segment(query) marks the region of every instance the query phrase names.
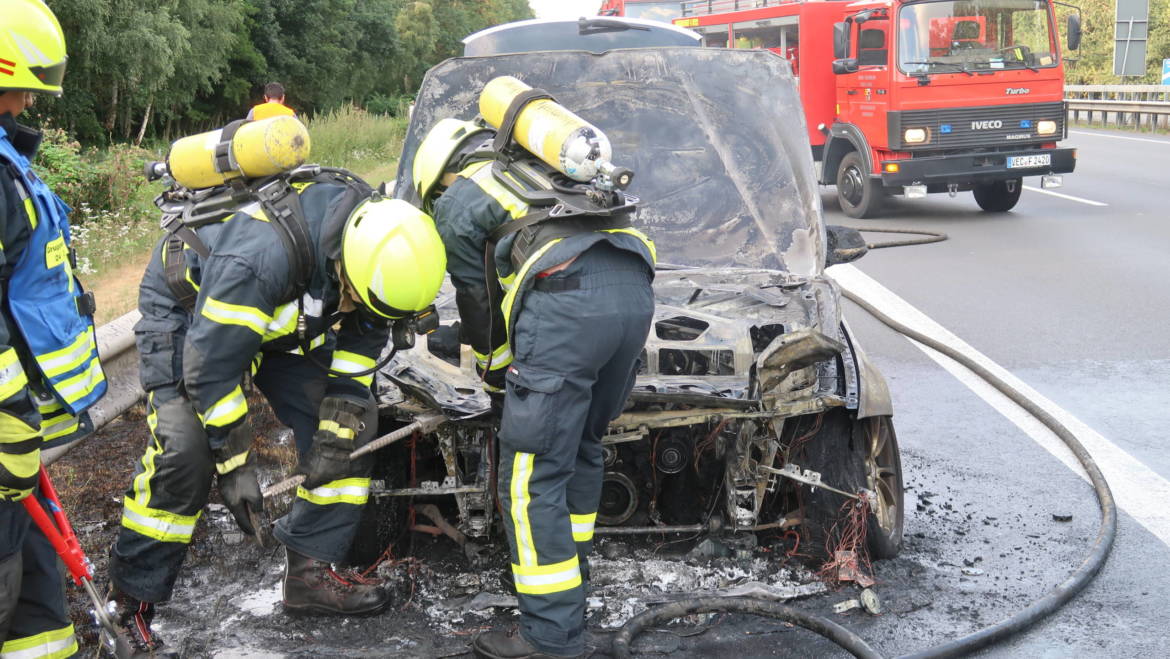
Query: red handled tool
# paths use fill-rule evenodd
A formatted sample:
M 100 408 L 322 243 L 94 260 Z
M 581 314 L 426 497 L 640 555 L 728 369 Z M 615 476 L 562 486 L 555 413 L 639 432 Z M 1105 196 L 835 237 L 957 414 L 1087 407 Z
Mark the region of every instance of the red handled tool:
M 94 605 L 93 616 L 103 629 L 102 645 L 118 659 L 128 659 L 133 655 L 130 645 L 111 618 L 106 606 L 105 598 L 100 595 L 93 584 L 94 571 L 92 564 L 84 553 L 63 509 L 56 491 L 43 464 L 39 473 L 40 496 L 47 500 L 53 519 L 45 511 L 36 496 L 29 496 L 23 500 L 24 507 L 39 529 L 48 539 L 62 560 L 77 586 L 82 587 L 87 593 Z

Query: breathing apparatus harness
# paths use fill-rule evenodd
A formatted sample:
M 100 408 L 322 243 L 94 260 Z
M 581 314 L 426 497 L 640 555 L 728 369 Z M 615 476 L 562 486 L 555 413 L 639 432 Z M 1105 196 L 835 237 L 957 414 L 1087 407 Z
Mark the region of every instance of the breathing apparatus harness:
M 357 310 L 364 322 L 382 328 L 391 325 L 392 348 L 388 355 L 370 368 L 359 372 L 340 372 L 321 362 L 312 354 L 304 305 L 304 296 L 317 265 L 309 228 L 294 183 L 326 179 L 344 185 L 358 197 L 378 198 L 382 195 L 362 179 L 348 170 L 317 165 L 305 165 L 271 176 L 251 179 L 240 177 L 228 179 L 224 185 L 196 190 L 185 188 L 169 177 L 166 162 L 148 162 L 145 169 L 147 180 L 164 179 L 169 187 L 156 197 L 155 203 L 162 212 L 161 228 L 166 232 L 164 276 L 169 289 L 181 306 L 191 314 L 195 306 L 197 291 L 186 275 L 187 267 L 184 248 L 189 247 L 205 260 L 210 256 L 210 250 L 195 230 L 201 227 L 223 221 L 247 203 L 258 203 L 274 228 L 288 256 L 292 274 L 291 286 L 284 292 L 297 300 L 296 335 L 301 352 L 317 367 L 334 376 L 359 377 L 373 374 L 388 364 L 399 349 L 408 349 L 414 345 L 415 334 L 433 331 L 438 319 L 433 306 L 418 313 L 391 321 L 374 314 L 358 303 Z M 216 168 L 229 172 L 227 147 L 241 122 L 234 122 L 224 128 L 221 141 L 216 148 Z
M 513 139 L 517 118 L 529 103 L 543 99 L 556 100 L 546 90 L 530 89 L 516 95 L 509 105 L 495 136 L 457 158 L 450 169 L 461 171 L 478 162 L 489 161 L 493 179 L 529 207 L 528 214 L 497 226 L 488 234 L 484 255 L 484 270 L 489 308 L 495 308 L 493 282 L 500 280 L 494 257 L 497 243 L 515 233 L 510 258 L 514 272 L 518 272 L 524 263 L 550 241 L 592 231 L 631 228 L 631 217 L 640 200 L 624 192 L 635 176 L 631 170 L 603 162 L 598 176 L 588 183 L 573 181 L 526 150 Z M 490 354 L 482 378 L 491 370 Z M 488 336 L 494 336 L 493 321 L 489 321 Z
M 529 206 L 530 212 L 524 216 L 496 227 L 489 235 L 488 242 L 492 247 L 508 235 L 519 233 L 513 246 L 512 261 L 517 268 L 543 244 L 552 239 L 597 230 L 631 227 L 630 216 L 639 200 L 623 192 L 633 180 L 633 171 L 605 163 L 601 174 L 588 184 L 572 181 L 527 151 L 512 139 L 519 115 L 530 102 L 543 99 L 556 100 L 543 89 L 530 89 L 519 94 L 512 100 L 495 135 L 460 160 L 459 170 L 478 161 L 491 160 L 491 171 L 494 179 Z

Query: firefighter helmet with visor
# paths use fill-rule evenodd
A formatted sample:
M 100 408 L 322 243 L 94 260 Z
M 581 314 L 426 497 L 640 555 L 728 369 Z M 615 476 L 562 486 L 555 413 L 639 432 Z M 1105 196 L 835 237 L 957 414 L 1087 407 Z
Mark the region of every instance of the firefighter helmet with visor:
M 4 0 L 3 5 L 3 17 L 0 23 L 0 91 L 26 91 L 47 93 L 57 96 L 61 96 L 67 56 L 65 38 L 59 23 L 52 11 L 40 0 Z
M 402 318 L 422 311 L 431 305 L 443 282 L 446 266 L 446 257 L 443 243 L 430 216 L 403 200 L 383 198 L 375 198 L 363 202 L 350 213 L 342 237 L 342 268 L 344 275 L 365 308 L 378 316 L 388 319 Z
M 462 150 L 473 145 L 473 139 L 477 136 L 486 140 L 491 129 L 475 122 L 444 117 L 427 134 L 415 152 L 412 170 L 413 183 L 423 209 L 429 211 L 433 201 L 432 196 L 453 158 Z

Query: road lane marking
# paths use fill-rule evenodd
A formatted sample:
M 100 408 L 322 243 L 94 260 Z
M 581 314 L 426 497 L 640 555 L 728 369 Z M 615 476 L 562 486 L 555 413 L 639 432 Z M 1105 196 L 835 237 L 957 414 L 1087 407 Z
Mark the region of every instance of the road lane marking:
M 1093 206 L 1102 207 L 1108 206 L 1107 203 L 1095 201 L 1061 193 L 1059 193 L 1040 188 L 1024 185 L 1022 189 L 1045 194 Z
M 1170 537 L 1170 482 L 955 335 L 906 301 L 851 265 L 837 265 L 827 271 L 843 288 L 863 298 L 896 320 L 949 345 L 982 365 L 1009 383 L 1075 433 L 1100 467 L 1108 482 L 1118 506 L 1170 548 Z M 1079 463 L 1064 443 L 1045 426 L 987 383 L 953 360 L 917 342 L 911 342 L 1083 479 L 1089 480 Z
M 1143 138 L 1115 135 L 1103 133 L 1098 133 L 1083 131 L 1069 130 L 1070 134 L 1084 135 L 1114 139 L 1118 139 L 1136 141 L 1155 143 L 1170 146 L 1170 140 L 1160 140 L 1147 138 Z

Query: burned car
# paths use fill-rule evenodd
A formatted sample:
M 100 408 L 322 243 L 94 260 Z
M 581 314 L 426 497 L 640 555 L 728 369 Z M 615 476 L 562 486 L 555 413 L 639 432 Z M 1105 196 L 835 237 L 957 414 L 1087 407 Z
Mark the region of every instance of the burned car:
M 572 50 L 449 59 L 429 71 L 418 94 L 395 184 L 396 195 L 413 202 L 412 155 L 427 131 L 442 117 L 474 118 L 479 91 L 496 76 L 511 75 L 545 91 L 605 132 L 613 144 L 614 160 L 637 173 L 627 192 L 640 198 L 635 224 L 655 241 L 659 260 L 654 286 L 657 305 L 634 390 L 603 441 L 606 466 L 597 535 L 683 533 L 754 539 L 761 533 L 800 535 L 801 553 L 828 556 L 832 530 L 850 504 L 862 511 L 870 556 L 892 557 L 901 545 L 903 506 L 901 468 L 887 385 L 860 349 L 843 317 L 839 286 L 825 274 L 825 266 L 854 259 L 865 251 L 856 231 L 825 226 L 796 88 L 787 63 L 768 52 L 680 48 L 619 49 L 599 54 Z M 378 393 L 386 430 L 425 416 L 435 429 L 397 444 L 380 456 L 368 512 L 375 531 L 358 540 L 372 551 L 385 547 L 388 533 L 399 532 L 406 497 L 441 505 L 462 537 L 487 537 L 499 528 L 495 501 L 494 436 L 498 418 L 473 369 L 468 348 L 458 346 L 453 289 L 447 286 L 436 301 L 444 327 L 399 354 L 378 374 Z

